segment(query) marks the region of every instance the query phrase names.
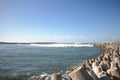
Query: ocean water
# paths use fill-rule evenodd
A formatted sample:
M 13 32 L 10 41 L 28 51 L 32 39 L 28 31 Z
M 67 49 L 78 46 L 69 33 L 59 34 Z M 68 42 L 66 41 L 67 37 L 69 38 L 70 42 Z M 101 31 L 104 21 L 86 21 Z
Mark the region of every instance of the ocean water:
M 72 45 L 66 44 L 59 44 L 51 45 L 51 44 L 47 46 L 46 44 L 42 46 L 33 44 L 0 44 L 0 78 L 4 76 L 4 77 L 8 76 L 12 76 L 19 75 L 24 77 L 29 76 L 29 77 L 33 75 L 38 75 L 44 72 L 49 73 L 64 71 L 68 70 L 74 66 L 78 65 L 83 62 L 87 59 L 98 56 L 99 54 L 103 53 L 103 50 L 93 47 L 90 44 L 86 45 L 87 44 L 83 45 L 73 44 Z

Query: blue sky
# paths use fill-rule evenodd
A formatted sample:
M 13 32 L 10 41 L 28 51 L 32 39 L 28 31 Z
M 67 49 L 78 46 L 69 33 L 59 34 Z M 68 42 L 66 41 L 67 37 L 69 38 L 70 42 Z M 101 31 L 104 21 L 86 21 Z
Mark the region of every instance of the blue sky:
M 48 41 L 57 42 L 98 42 L 113 41 L 120 40 L 120 0 L 0 0 L 0 41 L 22 42 L 29 42 L 40 41 L 44 42 Z

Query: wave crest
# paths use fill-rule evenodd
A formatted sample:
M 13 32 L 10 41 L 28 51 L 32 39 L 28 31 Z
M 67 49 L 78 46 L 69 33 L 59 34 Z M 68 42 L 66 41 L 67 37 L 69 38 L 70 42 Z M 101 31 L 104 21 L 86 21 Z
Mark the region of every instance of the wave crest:
M 34 46 L 45 47 L 93 47 L 93 45 L 91 44 L 30 44 L 30 46 Z

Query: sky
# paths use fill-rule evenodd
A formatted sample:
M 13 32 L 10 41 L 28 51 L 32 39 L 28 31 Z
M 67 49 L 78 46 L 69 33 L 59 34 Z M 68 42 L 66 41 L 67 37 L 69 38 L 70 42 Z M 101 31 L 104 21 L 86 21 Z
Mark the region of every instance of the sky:
M 120 0 L 0 0 L 0 41 L 8 42 L 82 42 L 80 43 L 89 42 L 97 42 L 116 41 L 120 41 Z

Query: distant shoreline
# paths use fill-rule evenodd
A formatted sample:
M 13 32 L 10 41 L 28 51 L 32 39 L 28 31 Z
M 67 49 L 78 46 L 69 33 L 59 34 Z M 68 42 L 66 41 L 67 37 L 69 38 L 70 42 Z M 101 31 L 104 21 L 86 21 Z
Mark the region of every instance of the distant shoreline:
M 88 43 L 78 43 L 70 42 L 72 43 L 68 42 L 0 42 L 0 44 L 90 44 Z M 94 43 L 89 43 L 92 44 L 96 44 Z
M 0 44 L 55 44 L 57 42 L 0 42 Z

